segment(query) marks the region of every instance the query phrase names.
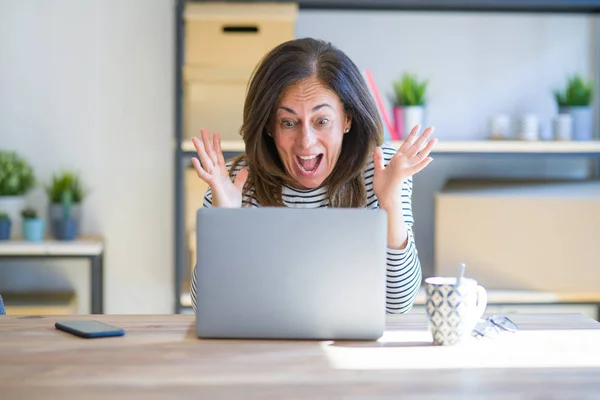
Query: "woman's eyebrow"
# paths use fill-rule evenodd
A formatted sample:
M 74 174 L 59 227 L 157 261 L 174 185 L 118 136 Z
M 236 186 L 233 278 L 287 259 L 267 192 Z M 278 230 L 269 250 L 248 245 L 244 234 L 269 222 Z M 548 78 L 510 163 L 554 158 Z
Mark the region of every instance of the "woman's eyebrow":
M 317 105 L 312 109 L 313 111 L 313 112 L 318 110 L 324 107 L 328 107 L 332 109 L 334 108 L 329 104 L 327 103 L 324 103 Z
M 292 109 L 284 106 L 280 106 L 279 109 L 282 109 L 286 111 L 295 115 L 297 115 L 297 113 Z
M 312 110 L 313 112 L 318 110 L 324 107 L 328 107 L 332 109 L 333 111 L 333 107 L 330 104 L 326 103 L 322 103 L 315 106 L 314 106 Z M 282 109 L 295 115 L 297 115 L 297 113 L 292 109 L 284 106 L 280 106 L 279 109 Z

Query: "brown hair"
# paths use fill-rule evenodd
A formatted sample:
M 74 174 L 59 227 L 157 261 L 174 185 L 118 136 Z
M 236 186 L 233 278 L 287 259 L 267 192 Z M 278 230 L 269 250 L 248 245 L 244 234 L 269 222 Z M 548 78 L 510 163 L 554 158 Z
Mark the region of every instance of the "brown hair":
M 245 143 L 245 153 L 235 159 L 231 171 L 244 160 L 249 173 L 244 191 L 246 195 L 252 187 L 257 201 L 263 206 L 283 206 L 282 184 L 293 187 L 294 183 L 286 172 L 277 152 L 274 141 L 267 133 L 284 89 L 301 80 L 314 75 L 325 86 L 337 94 L 346 112 L 352 119 L 350 131 L 344 135 L 340 156 L 333 170 L 323 183 L 327 188 L 331 207 L 358 207 L 366 205 L 366 191 L 362 172 L 375 148 L 382 144 L 382 124 L 377 108 L 361 73 L 353 62 L 341 51 L 329 43 L 311 38 L 303 38 L 282 43 L 266 54 L 254 71 L 250 80 L 243 113 L 243 122 L 240 132 Z

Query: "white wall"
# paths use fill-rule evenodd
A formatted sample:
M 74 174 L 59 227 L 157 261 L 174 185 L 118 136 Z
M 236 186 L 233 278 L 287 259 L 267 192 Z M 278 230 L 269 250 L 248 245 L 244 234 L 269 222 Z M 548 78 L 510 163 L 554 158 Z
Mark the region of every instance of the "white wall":
M 516 115 L 527 112 L 537 113 L 546 123 L 555 111 L 552 89 L 564 86 L 566 74 L 574 72 L 592 73 L 592 18 L 580 15 L 516 14 L 413 12 L 327 12 L 303 11 L 298 22 L 297 36 L 313 36 L 329 40 L 346 52 L 360 68 L 370 68 L 381 90 L 392 94 L 391 80 L 400 78 L 403 71 L 417 72 L 420 77 L 430 79 L 429 104 L 430 121 L 438 128 L 437 135 L 440 139 L 457 140 L 482 139 L 486 137 L 487 119 L 491 114 L 503 111 Z
M 173 174 L 174 8 L 171 0 L 2 0 L 0 7 L 0 147 L 17 150 L 32 163 L 39 179 L 46 183 L 52 172 L 62 167 L 77 168 L 91 192 L 84 204 L 83 233 L 98 233 L 106 238 L 107 250 L 105 258 L 105 313 L 167 313 L 173 311 L 173 223 Z M 80 293 L 80 312 L 88 312 L 89 278 L 86 262 L 56 262 L 37 273 L 34 265 L 0 264 L 0 292 L 16 286 L 23 287 L 37 282 L 57 286 L 74 286 Z M 28 197 L 33 205 L 46 208 L 46 199 L 42 190 L 38 189 Z
M 492 113 L 506 112 L 515 118 L 524 113 L 537 113 L 544 128 L 543 137 L 549 138 L 550 119 L 556 111 L 551 90 L 564 86 L 566 74 L 578 72 L 596 79 L 598 75 L 596 19 L 585 15 L 492 13 L 414 12 L 302 11 L 299 19 L 296 32 L 298 37 L 311 36 L 329 40 L 348 54 L 360 68 L 370 68 L 380 91 L 387 95 L 392 95 L 392 81 L 399 78 L 404 71 L 410 71 L 430 80 L 428 114 L 428 122 L 436 127 L 436 136 L 442 140 L 479 140 L 487 138 L 487 124 Z M 586 161 L 564 157 L 449 156 L 438 155 L 427 169 L 416 176 L 413 197 L 416 239 L 425 275 L 434 274 L 433 240 L 434 218 L 434 196 L 447 178 L 457 176 L 584 176 L 587 171 Z

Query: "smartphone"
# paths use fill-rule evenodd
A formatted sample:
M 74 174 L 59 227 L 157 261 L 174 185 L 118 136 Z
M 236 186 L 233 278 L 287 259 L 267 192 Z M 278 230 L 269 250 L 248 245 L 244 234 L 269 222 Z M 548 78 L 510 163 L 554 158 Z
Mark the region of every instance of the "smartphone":
M 55 323 L 55 327 L 59 330 L 64 331 L 83 338 L 96 338 L 107 337 L 122 336 L 126 333 L 123 329 L 93 320 L 77 320 L 75 321 L 64 321 Z

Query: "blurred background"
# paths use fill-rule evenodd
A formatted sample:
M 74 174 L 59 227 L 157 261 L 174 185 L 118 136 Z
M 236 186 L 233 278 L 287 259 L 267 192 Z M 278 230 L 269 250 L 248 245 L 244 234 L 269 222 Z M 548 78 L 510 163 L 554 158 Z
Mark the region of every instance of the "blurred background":
M 454 274 L 459 262 L 467 263 L 467 274 L 490 290 L 490 310 L 527 312 L 531 310 L 577 311 L 597 318 L 600 299 L 599 247 L 595 243 L 600 234 L 600 202 L 597 92 L 600 40 L 598 15 L 600 1 L 427 1 L 379 0 L 217 3 L 176 0 L 0 0 L 0 212 L 0 239 L 0 291 L 12 313 L 190 313 L 189 278 L 195 256 L 194 211 L 200 206 L 205 188 L 191 168 L 191 138 L 203 127 L 222 134 L 227 157 L 244 150 L 238 133 L 245 86 L 251 69 L 268 49 L 288 39 L 308 36 L 328 40 L 348 54 L 363 72 L 379 105 L 386 128 L 386 141 L 398 147 L 408 128 L 416 123 L 435 126 L 439 143 L 433 155 L 435 161 L 414 179 L 413 206 L 416 240 L 425 276 Z M 413 312 L 421 311 L 423 297 L 419 297 Z

